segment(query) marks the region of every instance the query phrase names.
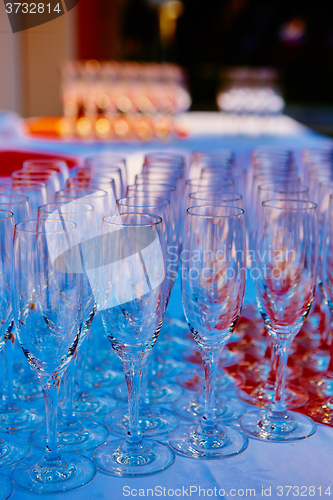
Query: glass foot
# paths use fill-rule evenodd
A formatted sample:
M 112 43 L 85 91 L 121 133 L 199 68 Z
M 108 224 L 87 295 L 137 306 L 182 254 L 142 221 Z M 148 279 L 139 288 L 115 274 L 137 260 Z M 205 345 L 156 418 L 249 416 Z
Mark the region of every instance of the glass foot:
M 33 406 L 30 403 L 18 402 L 18 404 L 8 405 L 4 408 L 0 408 L 0 432 L 7 432 L 22 431 L 34 428 L 42 422 L 45 417 L 43 407 Z
M 301 355 L 296 355 L 294 358 L 294 362 L 302 366 L 307 369 L 317 372 L 322 372 L 327 370 L 329 365 L 329 361 L 330 357 L 328 351 L 322 351 L 320 354 L 316 353 L 315 354 L 311 351 L 305 353 Z
M 94 477 L 96 473 L 96 469 L 92 461 L 85 457 L 77 454 L 64 453 L 59 462 L 55 462 L 51 465 L 45 461 L 42 454 L 32 456 L 23 460 L 14 467 L 11 473 L 12 482 L 21 489 L 40 494 L 46 494 L 71 491 L 84 485 L 91 481 Z
M 246 379 L 252 382 L 259 382 L 267 380 L 270 372 L 271 364 L 269 359 L 263 359 L 260 361 L 251 362 L 249 361 L 244 361 L 239 364 L 237 368 L 244 374 Z M 286 380 L 292 380 L 299 379 L 303 373 L 303 369 L 298 365 L 288 365 L 286 371 Z
M 182 387 L 187 390 L 195 392 L 201 392 L 204 388 L 204 372 L 196 370 L 190 370 L 183 373 L 177 377 L 177 383 Z M 223 370 L 219 370 L 217 374 L 216 383 L 216 387 L 217 391 L 228 391 L 232 390 L 245 383 L 245 377 L 241 373 L 237 373 L 229 374 Z
M 80 418 L 85 418 L 90 419 L 104 416 L 112 411 L 117 407 L 118 403 L 112 397 L 108 397 L 105 393 L 106 392 L 100 393 L 94 390 L 94 394 L 88 391 L 84 393 L 76 394 L 74 398 L 74 405 L 73 403 L 75 414 Z M 61 402 L 59 406 L 62 406 Z
M 176 414 L 182 418 L 189 420 L 201 422 L 204 411 L 205 401 L 203 393 L 191 393 L 184 395 L 177 401 L 173 404 L 173 409 Z M 245 407 L 239 400 L 232 398 L 217 398 L 216 401 L 215 410 L 214 408 L 216 418 L 223 423 L 228 423 L 236 420 L 242 416 L 245 412 Z
M 246 414 L 242 417 L 240 424 L 243 431 L 250 437 L 259 440 L 272 442 L 283 442 L 294 441 L 304 439 L 314 434 L 316 430 L 316 425 L 311 419 L 299 413 L 293 412 L 287 412 L 282 416 L 275 417 L 270 410 L 257 410 L 257 411 Z
M 310 417 L 317 422 L 328 425 L 333 426 L 333 398 L 329 397 L 324 398 L 316 399 L 311 401 L 306 405 L 305 410 Z
M 317 395 L 318 397 L 333 396 L 333 372 L 325 372 L 316 376 L 302 379 L 302 385 L 309 391 Z
M 134 446 L 128 447 L 126 441 L 122 439 L 108 442 L 97 449 L 94 455 L 94 461 L 98 469 L 113 476 L 125 477 L 144 476 L 152 475 L 166 469 L 174 463 L 175 457 L 174 453 L 168 446 L 156 441 L 148 439 L 143 439 L 141 445 L 137 445 L 135 451 L 133 451 Z
M 175 377 L 186 370 L 188 368 L 188 364 L 182 361 L 178 361 L 174 359 L 169 359 L 167 365 L 164 360 L 157 363 L 156 364 L 156 375 L 158 379 L 174 378 Z
M 1 474 L 0 475 L 0 500 L 7 500 L 10 496 L 13 490 L 12 483 L 10 479 L 8 477 Z
M 274 400 L 274 386 L 265 382 L 258 385 L 247 384 L 241 387 L 238 391 L 239 398 L 247 403 L 264 408 L 269 408 Z M 309 397 L 307 392 L 300 387 L 289 384 L 286 384 L 285 397 L 287 407 L 294 408 L 300 407 L 307 403 Z
M 177 400 L 182 394 L 182 388 L 178 385 L 174 383 L 167 383 L 162 381 L 158 381 L 153 383 L 149 385 L 147 390 L 147 394 L 150 404 L 164 404 L 171 403 Z M 127 402 L 128 398 L 128 394 L 126 382 L 116 387 L 113 392 L 114 397 L 118 400 L 122 401 Z
M 174 430 L 178 425 L 178 418 L 170 411 L 166 409 L 157 407 L 151 408 L 146 409 L 140 409 L 139 414 L 139 428 L 144 437 L 155 437 L 168 434 Z M 126 437 L 128 430 L 128 417 L 127 408 L 120 408 L 107 415 L 104 422 L 109 431 L 119 436 Z
M 245 450 L 248 445 L 248 438 L 238 430 L 231 426 L 227 427 L 214 426 L 210 432 L 204 431 L 201 426 L 195 425 L 190 426 L 181 426 L 172 433 L 169 438 L 169 444 L 176 453 L 192 458 L 199 459 L 222 459 L 239 454 Z
M 235 365 L 239 363 L 244 357 L 244 353 L 235 347 L 231 348 L 225 347 L 222 352 L 219 361 L 219 367 L 227 367 Z M 199 349 L 191 348 L 193 349 L 187 349 L 186 352 L 187 354 L 183 356 L 185 361 L 193 364 L 202 366 L 202 357 L 201 353 Z
M 25 371 L 13 380 L 13 384 L 16 390 L 17 397 L 22 400 L 29 401 L 37 400 L 39 399 L 43 399 L 43 395 L 42 391 L 41 386 L 38 379 L 29 367 L 26 373 Z
M 124 372 L 119 372 L 115 371 L 111 368 L 104 369 L 100 367 L 94 367 L 94 369 L 90 369 L 87 373 L 86 378 L 88 385 L 93 388 L 106 387 L 112 387 L 116 386 L 124 381 L 125 375 L 124 377 Z
M 25 457 L 29 453 L 30 447 L 28 443 L 22 438 L 12 434 L 8 434 L 0 433 L 0 468 L 4 468 L 12 465 L 16 463 Z
M 102 444 L 106 441 L 108 435 L 108 431 L 103 425 L 96 422 L 84 419 L 82 423 L 78 421 L 71 424 L 67 424 L 60 422 L 57 427 L 58 433 L 58 444 L 61 452 L 79 452 L 94 449 Z M 42 426 L 34 431 L 31 435 L 31 440 L 34 445 L 45 450 L 46 442 L 46 426 Z

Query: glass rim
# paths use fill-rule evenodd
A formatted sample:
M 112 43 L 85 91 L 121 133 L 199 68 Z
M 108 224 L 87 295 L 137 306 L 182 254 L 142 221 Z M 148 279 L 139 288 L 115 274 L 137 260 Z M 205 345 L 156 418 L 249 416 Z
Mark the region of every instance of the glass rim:
M 149 182 L 145 184 L 133 184 L 127 187 L 134 186 L 140 186 L 144 185 L 149 187 L 150 186 L 159 186 L 168 188 L 172 188 L 174 190 L 178 189 L 176 188 L 178 187 L 174 184 L 163 183 L 153 182 Z
M 29 198 L 26 196 L 22 194 L 19 194 L 7 192 L 1 192 L 0 190 L 0 198 L 3 196 L 13 197 L 17 198 L 21 198 L 21 200 L 10 202 L 9 203 L 19 204 L 29 202 Z M 7 204 L 2 202 L 1 203 L 1 199 L 0 201 L 0 205 L 2 205 Z
M 243 198 L 242 194 L 238 193 L 232 193 L 221 191 L 220 191 L 217 189 L 216 191 L 212 190 L 212 191 L 202 191 L 193 192 L 189 194 L 189 198 L 194 199 L 198 199 L 198 200 L 202 199 L 203 200 L 207 200 L 204 198 L 198 198 L 195 196 L 203 195 L 206 193 L 210 194 L 215 193 L 225 196 L 226 195 L 230 195 L 230 200 L 228 201 L 237 201 L 242 199 Z
M 105 216 L 102 219 L 103 222 L 107 224 L 116 226 L 135 227 L 139 226 L 142 227 L 146 227 L 157 226 L 157 225 L 162 223 L 163 219 L 159 216 L 154 214 L 133 212 L 134 213 L 126 212 L 125 213 L 119 214 L 113 214 Z M 147 217 L 151 217 L 155 219 L 155 222 L 139 224 L 136 224 L 132 223 L 128 224 L 121 222 L 112 222 L 105 219 L 112 218 L 120 218 L 127 215 L 131 215 L 129 216 L 137 215 Z
M 48 180 L 51 176 L 51 175 L 55 174 L 55 171 L 50 169 L 43 169 L 43 171 L 41 172 L 29 171 L 25 170 L 20 170 L 12 172 L 11 177 L 15 182 L 15 177 L 18 178 L 26 178 L 35 177 L 35 176 L 43 178 L 48 177 Z M 45 172 L 44 175 L 42 172 Z
M 96 179 L 101 179 L 105 181 L 106 182 L 110 181 L 111 185 L 113 183 L 115 183 L 114 178 L 112 177 L 102 175 L 98 175 L 91 178 L 93 179 L 90 180 L 94 181 Z M 74 180 L 80 180 L 80 176 L 76 175 L 76 176 L 68 178 L 67 181 Z M 82 175 L 83 179 L 83 183 L 84 182 L 84 178 Z M 89 180 L 90 179 L 87 179 L 87 183 Z
M 42 159 L 44 158 L 35 158 L 37 159 L 32 158 L 27 160 L 26 159 L 23 163 L 23 167 L 26 164 L 33 163 L 42 164 L 46 163 L 51 164 L 61 163 L 68 167 L 66 162 L 65 159 L 48 158 Z
M 0 214 L 9 214 L 3 218 L 0 218 L 0 222 L 2 221 L 6 221 L 14 218 L 14 215 L 12 211 L 8 210 L 4 210 L 0 209 Z
M 283 184 L 284 184 L 289 187 L 290 183 L 286 182 L 287 183 L 282 183 L 262 184 L 258 186 L 258 189 L 262 191 L 271 191 L 279 193 L 292 193 L 290 194 L 297 193 L 302 193 L 309 192 L 309 188 L 307 186 L 300 184 L 298 189 L 298 187 L 296 183 L 292 190 L 288 191 L 283 190 L 283 189 L 279 187 Z M 276 188 L 278 189 L 274 189 L 274 185 Z
M 58 234 L 71 232 L 77 228 L 77 224 L 75 222 L 67 220 L 67 219 L 60 220 L 54 219 L 43 218 L 39 219 L 32 219 L 28 221 L 25 221 L 15 224 L 15 230 L 19 231 L 23 233 L 36 234 Z M 41 221 L 56 223 L 54 222 L 63 224 L 64 222 L 73 226 L 73 227 L 69 229 L 65 229 L 61 231 L 58 230 L 54 231 L 37 230 L 37 224 L 41 222 L 43 222 Z M 34 230 L 22 229 L 21 226 L 33 223 L 36 222 L 36 226 Z
M 39 209 L 45 208 L 43 207 L 55 206 L 55 208 L 58 206 L 62 207 L 65 206 L 72 205 L 70 206 L 75 205 L 78 207 L 89 207 L 89 209 L 85 211 L 66 212 L 65 216 L 66 215 L 76 215 L 84 213 L 89 213 L 94 211 L 94 209 L 93 205 L 89 204 L 79 203 L 68 203 L 56 202 L 52 203 L 44 204 L 38 207 L 38 212 L 51 214 L 55 212 L 47 212 Z M 1 192 L 0 195 L 1 197 Z
M 126 188 L 131 192 L 145 192 L 145 190 L 141 190 L 137 191 L 136 188 L 139 187 L 144 187 L 148 188 L 153 187 L 151 191 L 158 193 L 171 192 L 176 192 L 177 189 L 176 186 L 161 184 L 132 184 L 134 185 L 130 185 Z M 158 189 L 162 186 L 164 186 L 168 189 Z M 156 185 L 157 189 L 154 189 Z M 148 193 L 149 189 L 148 189 L 146 190 Z
M 13 189 L 20 189 L 14 185 L 12 184 L 15 183 L 21 183 L 25 189 L 29 188 L 30 187 L 42 187 L 47 188 L 47 186 L 46 182 L 33 180 L 27 179 L 22 179 L 18 180 L 12 179 L 13 183 L 8 183 L 0 184 L 0 192 L 1 190 L 1 186 L 11 187 Z
M 149 197 L 141 196 L 137 197 L 133 196 L 129 197 L 125 197 L 117 199 L 116 202 L 119 206 L 129 206 L 135 208 L 135 207 L 150 208 L 160 206 L 165 206 L 169 204 L 170 206 L 170 200 L 166 198 L 162 197 L 156 197 L 152 196 L 151 198 L 157 200 L 161 200 L 163 203 L 160 205 L 156 204 L 150 205 L 152 204 L 146 205 L 140 205 L 136 204 L 134 205 L 119 203 L 123 200 L 129 200 L 133 199 L 133 200 L 138 198 L 141 199 L 149 199 Z
M 100 165 L 96 164 L 98 165 L 79 166 L 77 168 L 77 172 L 81 172 L 82 173 L 88 170 L 97 171 L 99 170 L 105 172 L 109 170 L 117 170 L 121 175 L 121 168 L 116 165 L 108 165 L 106 166 Z
M 81 198 L 73 195 L 72 197 L 69 193 L 65 195 L 65 191 L 91 191 L 85 187 L 74 187 L 72 188 L 66 188 L 62 190 L 60 190 L 56 192 L 56 196 L 59 196 L 65 198 L 75 199 L 79 199 Z M 97 189 L 99 190 L 92 190 L 92 192 L 86 195 L 87 197 L 92 196 L 97 193 L 101 193 L 100 194 L 99 196 L 94 196 L 97 198 L 103 198 L 104 196 L 108 197 L 108 192 L 102 189 Z
M 199 187 L 208 188 L 212 187 L 213 188 L 217 188 L 229 185 L 234 185 L 235 183 L 233 179 L 230 179 L 226 182 L 221 183 L 217 183 L 215 178 L 215 182 L 210 185 L 207 186 L 199 184 Z M 199 180 L 200 181 L 204 180 L 200 177 L 199 179 L 188 179 L 186 182 L 186 186 L 192 186 L 194 183 L 195 180 L 197 185 L 193 187 L 198 187 Z
M 189 215 L 199 217 L 211 219 L 216 218 L 226 219 L 230 218 L 237 217 L 244 215 L 244 209 L 243 209 L 239 207 L 231 206 L 223 204 L 216 204 L 214 205 L 204 205 L 188 207 L 187 212 Z M 197 214 L 192 212 L 192 210 L 196 210 L 202 208 L 215 208 L 217 207 L 222 207 L 230 209 L 233 209 L 238 211 L 238 213 L 227 215 L 217 215 Z
M 262 202 L 262 207 L 267 208 L 271 208 L 279 210 L 305 210 L 316 209 L 318 205 L 314 202 L 306 200 L 288 199 L 270 199 L 272 200 L 267 200 Z M 281 202 L 286 203 L 290 202 L 308 205 L 303 208 L 301 207 L 282 207 L 270 205 L 274 202 Z

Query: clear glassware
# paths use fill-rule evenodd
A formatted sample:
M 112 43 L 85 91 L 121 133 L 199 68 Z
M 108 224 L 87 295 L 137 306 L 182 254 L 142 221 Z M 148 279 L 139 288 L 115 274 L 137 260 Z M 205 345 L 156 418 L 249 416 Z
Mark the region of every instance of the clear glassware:
M 111 177 L 99 176 L 95 175 L 92 179 L 80 177 L 72 177 L 68 179 L 66 187 L 67 189 L 76 188 L 93 188 L 97 190 L 103 190 L 107 192 L 109 197 L 109 206 L 114 208 L 114 200 L 116 199 L 115 182 Z
M 89 168 L 94 168 L 95 166 L 100 167 L 106 168 L 115 166 L 121 169 L 123 183 L 126 188 L 127 184 L 127 171 L 126 158 L 120 156 L 107 151 L 102 151 L 101 153 L 85 158 L 85 166 Z
M 75 352 L 79 340 L 82 321 L 82 263 L 76 223 L 49 219 L 39 219 L 15 225 L 14 242 L 13 285 L 13 311 L 19 342 L 29 362 L 39 379 L 43 389 L 46 409 L 47 443 L 44 454 L 33 455 L 21 461 L 12 469 L 11 476 L 15 485 L 30 492 L 49 493 L 69 491 L 82 486 L 95 477 L 96 470 L 94 464 L 87 458 L 78 454 L 65 453 L 61 454 L 57 442 L 57 403 L 60 380 Z
M 211 204 L 225 204 L 231 206 L 237 207 L 243 209 L 243 199 L 241 194 L 225 192 L 221 190 L 215 191 L 206 191 L 190 193 L 188 203 L 189 207 L 196 206 Z
M 97 163 L 92 167 L 79 167 L 75 170 L 77 178 L 89 179 L 93 182 L 94 176 L 106 176 L 110 178 L 114 179 L 115 185 L 115 193 L 117 199 L 125 196 L 126 185 L 124 186 L 121 169 L 119 167 L 110 165 L 105 166 L 102 164 Z
M 13 361 L 15 337 L 14 331 L 13 318 L 8 330 L 9 339 L 3 352 L 4 368 L 4 391 L 0 407 L 0 431 L 19 431 L 29 429 L 35 427 L 44 420 L 43 408 L 25 403 L 18 400 L 14 391 L 13 376 Z M 29 220 L 31 217 L 29 201 L 26 196 L 10 193 L 0 193 L 0 210 L 8 210 L 12 212 L 14 216 L 14 224 L 20 222 Z
M 122 362 L 127 381 L 128 393 L 128 430 L 126 439 L 111 441 L 97 449 L 94 455 L 94 461 L 99 469 L 112 475 L 125 477 L 151 475 L 167 468 L 174 462 L 174 454 L 168 446 L 142 437 L 138 423 L 139 417 L 139 401 L 141 373 L 145 362 L 157 339 L 162 323 L 165 310 L 166 295 L 165 264 L 165 251 L 162 218 L 153 215 L 128 213 L 103 218 L 103 251 L 109 258 L 110 264 L 103 267 L 103 274 L 100 278 L 100 306 L 104 327 L 113 349 Z M 112 236 L 116 231 L 116 239 Z
M 12 212 L 7 210 L 0 210 L 0 278 L 1 315 L 0 334 L 0 352 L 4 348 L 5 344 L 8 339 L 10 326 L 13 320 L 12 305 L 12 263 L 13 243 L 14 217 Z M 0 433 L 0 468 L 11 466 L 26 456 L 29 452 L 30 447 L 25 440 L 10 433 Z M 3 487 L 8 487 L 6 482 Z
M 46 203 L 47 203 L 47 194 L 46 187 L 45 183 L 41 182 L 29 181 L 13 181 L 10 183 L 0 184 L 0 192 L 7 193 L 11 193 L 23 195 L 28 197 L 30 206 L 31 214 L 31 218 L 37 219 L 38 207 Z
M 241 427 L 251 437 L 265 441 L 287 442 L 306 438 L 312 435 L 316 429 L 314 422 L 307 417 L 298 413 L 286 411 L 285 388 L 286 368 L 289 350 L 293 340 L 301 328 L 310 310 L 314 296 L 317 277 L 318 253 L 318 232 L 317 207 L 314 203 L 302 200 L 271 200 L 263 202 L 256 249 L 256 260 L 257 278 L 254 279 L 258 306 L 272 340 L 276 358 L 276 375 L 274 400 L 270 409 L 247 414 L 241 418 Z
M 87 336 L 95 314 L 96 305 L 93 293 L 97 287 L 95 283 L 90 284 L 87 273 L 85 271 L 82 276 L 83 282 L 83 312 L 81 332 L 76 354 L 63 378 L 64 384 L 64 399 L 62 403 L 62 417 L 58 424 L 58 442 L 60 451 L 79 451 L 93 449 L 105 442 L 108 434 L 104 426 L 96 422 L 86 419 L 79 421 L 76 411 L 76 406 L 83 413 L 84 405 L 88 406 L 88 411 L 92 412 L 92 405 L 97 412 L 105 404 L 105 413 L 115 408 L 117 404 L 114 400 L 100 396 L 90 394 L 86 390 L 83 398 L 85 402 L 81 402 L 82 393 L 75 395 L 74 388 L 76 361 L 81 348 Z M 69 220 L 77 225 L 77 232 L 80 243 L 85 265 L 89 266 L 91 259 L 90 253 L 96 253 L 98 249 L 93 246 L 97 243 L 96 236 L 96 223 L 94 209 L 92 205 L 74 202 L 66 204 L 53 203 L 39 207 L 38 219 Z M 35 430 L 31 435 L 32 443 L 39 447 L 45 448 L 46 440 L 46 427 L 42 426 Z M 80 354 L 83 359 L 84 370 L 87 370 L 86 352 Z
M 27 160 L 23 163 L 22 170 L 26 171 L 37 172 L 41 172 L 50 170 L 56 172 L 58 177 L 59 185 L 59 189 L 64 189 L 66 186 L 66 182 L 69 177 L 69 170 L 67 165 L 65 161 L 61 160 L 53 159 L 30 159 L 32 160 Z
M 74 188 L 63 189 L 56 193 L 55 202 L 60 203 L 69 203 L 74 202 L 88 204 L 92 205 L 94 208 L 96 219 L 97 231 L 100 235 L 102 224 L 102 219 L 105 215 L 109 214 L 111 209 L 110 204 L 110 197 L 105 190 L 97 189 L 90 187 L 78 187 Z M 111 202 L 115 205 L 115 199 Z
M 30 171 L 22 170 L 16 171 L 12 173 L 12 178 L 13 182 L 28 182 L 32 181 L 41 182 L 45 183 L 47 192 L 47 199 L 49 203 L 53 202 L 55 197 L 55 193 L 60 190 L 60 184 L 57 173 L 52 170 L 48 170 L 44 169 L 46 170 L 35 172 L 37 171 Z
M 188 208 L 186 216 L 183 250 L 184 255 L 182 259 L 182 297 L 185 316 L 195 340 L 200 349 L 205 369 L 205 402 L 201 424 L 177 428 L 169 437 L 169 444 L 178 453 L 192 458 L 203 459 L 224 458 L 240 453 L 246 449 L 248 442 L 246 437 L 238 430 L 230 426 L 218 426 L 216 419 L 215 395 L 216 375 L 219 358 L 223 348 L 231 336 L 239 317 L 244 297 L 246 273 L 245 261 L 246 255 L 244 213 L 242 209 L 226 206 L 213 205 Z
M 331 340 L 330 355 L 330 362 L 327 370 L 323 373 L 316 377 L 310 377 L 308 381 L 308 386 L 321 397 L 311 401 L 307 404 L 306 409 L 307 413 L 317 422 L 333 425 L 333 344 Z M 331 325 L 333 316 L 333 291 L 332 268 L 332 264 L 333 244 L 332 240 L 333 224 L 333 194 L 329 199 L 329 204 L 326 213 L 325 228 L 322 235 L 319 271 L 322 292 L 331 312 Z
M 182 392 L 181 388 L 176 384 L 158 377 L 156 371 L 158 367 L 155 356 L 156 348 L 146 366 L 147 373 L 142 377 L 141 412 L 141 417 L 140 424 L 146 431 L 147 435 L 152 436 L 160 435 L 160 430 L 157 421 L 160 417 L 163 429 L 163 433 L 168 432 L 178 425 L 178 420 L 168 410 L 154 408 L 154 413 L 155 425 L 147 425 L 148 423 L 153 424 L 150 414 L 150 404 L 159 405 L 173 402 L 181 396 Z M 166 255 L 167 277 L 167 291 L 166 308 L 167 308 L 171 292 L 178 273 L 179 257 L 179 237 L 178 233 L 177 220 L 174 213 L 171 209 L 170 201 L 165 198 L 139 194 L 137 196 L 129 197 L 117 201 L 117 205 L 120 213 L 128 212 L 149 213 L 158 215 L 162 218 L 164 227 Z M 115 388 L 114 395 L 121 400 L 126 396 L 127 392 L 125 387 L 122 385 Z M 173 369 L 177 370 L 176 362 Z M 159 344 L 161 339 L 159 339 L 157 348 Z M 124 431 L 125 427 L 121 429 Z

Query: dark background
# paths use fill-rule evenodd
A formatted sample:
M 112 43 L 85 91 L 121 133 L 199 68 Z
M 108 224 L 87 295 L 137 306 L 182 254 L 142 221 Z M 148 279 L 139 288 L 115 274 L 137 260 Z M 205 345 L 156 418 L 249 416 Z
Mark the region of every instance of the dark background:
M 328 8 L 329 2 L 320 0 L 307 1 L 237 0 L 183 0 L 184 12 L 178 19 L 174 42 L 167 47 L 162 47 L 159 37 L 158 9 L 155 3 L 162 0 L 80 0 L 80 56 L 85 59 L 120 59 L 142 61 L 173 61 L 183 66 L 187 71 L 189 84 L 193 98 L 192 110 L 217 110 L 215 100 L 222 68 L 237 66 L 272 66 L 279 69 L 281 76 L 281 86 L 290 112 L 300 118 L 306 107 L 307 114 L 322 115 L 320 119 L 330 126 L 331 119 L 327 114 L 327 108 L 333 105 L 333 18 Z

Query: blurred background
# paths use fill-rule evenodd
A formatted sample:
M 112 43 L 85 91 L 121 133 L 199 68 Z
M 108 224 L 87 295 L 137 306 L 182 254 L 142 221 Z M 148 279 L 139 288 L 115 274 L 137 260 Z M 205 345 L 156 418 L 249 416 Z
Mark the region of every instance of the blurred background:
M 61 64 L 67 59 L 134 61 L 174 62 L 185 68 L 192 100 L 191 110 L 217 110 L 216 95 L 231 67 L 275 67 L 278 71 L 280 88 L 286 102 L 286 113 L 323 133 L 333 135 L 333 22 L 327 11 L 327 3 L 320 0 L 313 2 L 295 1 L 249 0 L 81 0 L 70 12 L 44 25 L 14 34 L 11 30 L 3 1 L 0 5 L 0 109 L 15 111 L 26 117 L 60 115 Z

